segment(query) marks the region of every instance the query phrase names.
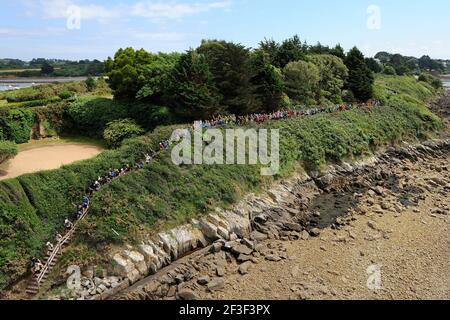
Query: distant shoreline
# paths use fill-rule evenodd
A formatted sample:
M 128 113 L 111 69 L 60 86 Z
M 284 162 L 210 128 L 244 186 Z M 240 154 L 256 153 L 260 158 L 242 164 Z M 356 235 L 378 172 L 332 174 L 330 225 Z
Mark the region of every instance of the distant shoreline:
M 60 77 L 38 78 L 34 77 L 34 78 L 0 78 L 0 91 L 4 91 L 21 89 L 45 84 L 58 83 L 78 82 L 85 81 L 88 77 Z
M 39 78 L 33 77 L 35 78 L 1 78 L 0 76 L 0 83 L 6 83 L 10 84 L 13 83 L 44 83 L 61 82 L 82 81 L 86 80 L 88 78 L 86 77 L 54 77 L 44 78 L 46 77 Z

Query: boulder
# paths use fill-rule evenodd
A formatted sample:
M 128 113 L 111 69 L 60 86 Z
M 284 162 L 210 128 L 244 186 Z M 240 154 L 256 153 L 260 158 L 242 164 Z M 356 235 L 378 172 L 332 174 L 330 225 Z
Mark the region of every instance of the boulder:
M 201 285 L 207 285 L 210 281 L 210 277 L 208 276 L 202 276 L 197 279 L 197 283 Z
M 245 245 L 240 244 L 232 247 L 231 250 L 235 255 L 242 255 L 240 254 L 247 255 L 251 255 L 253 251 L 253 250 L 248 247 Z
M 320 230 L 318 228 L 314 228 L 309 231 L 310 236 L 315 237 L 321 236 L 320 235 Z
M 244 275 L 248 273 L 250 268 L 251 268 L 252 264 L 252 262 L 250 261 L 249 261 L 242 263 L 239 267 L 238 272 L 242 275 Z
M 222 266 L 217 266 L 216 270 L 216 274 L 218 277 L 222 277 L 225 276 L 225 268 Z
M 217 232 L 217 227 L 213 224 L 205 219 L 201 219 L 199 225 L 204 236 L 211 241 L 215 241 L 219 239 L 220 239 L 220 237 Z
M 135 267 L 139 272 L 140 274 L 145 276 L 148 274 L 148 270 L 147 266 L 145 262 L 145 257 L 140 253 L 136 251 L 131 251 L 127 250 L 125 251 L 124 252 L 124 256 L 125 256 L 133 263 Z
M 135 269 L 134 264 L 123 257 L 118 253 L 113 256 L 112 260 L 113 268 L 114 273 L 118 275 L 118 276 L 122 276 L 127 277 L 127 275 Z
M 180 300 L 198 300 L 199 298 L 199 297 L 196 293 L 189 289 L 180 289 L 177 294 L 177 298 Z
M 267 235 L 255 230 L 254 232 L 253 230 L 250 236 L 250 238 L 256 241 L 263 241 L 267 239 L 268 238 Z
M 303 240 L 308 240 L 310 237 L 309 233 L 305 230 L 301 232 L 300 238 Z
M 212 292 L 212 291 L 216 291 L 221 289 L 223 288 L 225 283 L 224 279 L 215 277 L 217 278 L 213 278 L 207 285 L 208 290 Z

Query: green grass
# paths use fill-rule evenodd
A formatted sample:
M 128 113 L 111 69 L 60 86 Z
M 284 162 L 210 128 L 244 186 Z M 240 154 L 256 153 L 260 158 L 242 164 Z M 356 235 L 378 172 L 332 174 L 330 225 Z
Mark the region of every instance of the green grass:
M 149 167 L 117 179 L 95 196 L 90 217 L 82 224 L 78 241 L 94 248 L 101 244 L 120 243 L 124 241 L 137 241 L 141 234 L 158 229 L 162 226 L 175 225 L 208 212 L 216 206 L 228 207 L 248 192 L 262 190 L 271 183 L 273 178 L 261 177 L 258 166 L 176 166 L 172 164 L 169 153 L 165 153 Z M 431 97 L 433 92 L 429 87 L 410 78 L 393 78 L 385 77 L 377 79 L 376 93 L 387 105 L 371 109 L 359 109 L 336 114 L 324 114 L 313 117 L 268 123 L 263 125 L 280 129 L 281 136 L 280 147 L 281 173 L 277 178 L 290 175 L 300 164 L 307 169 L 318 169 L 330 162 L 359 158 L 382 146 L 398 143 L 403 140 L 413 140 L 424 139 L 442 127 L 441 121 L 427 109 L 423 102 Z M 56 232 L 61 230 L 64 220 L 75 212 L 75 207 L 89 185 L 97 176 L 123 164 L 133 164 L 150 148 L 156 149 L 158 142 L 169 137 L 176 126 L 163 126 L 144 136 L 128 140 L 117 150 L 104 152 L 97 157 L 55 170 L 26 175 L 0 183 L 0 289 L 18 278 L 25 270 L 25 265 L 31 255 L 41 255 L 46 240 L 53 239 Z M 80 124 L 91 115 L 100 111 L 83 110 L 79 119 Z M 407 84 L 403 90 L 402 83 Z
M 422 103 L 428 101 L 433 96 L 435 89 L 430 85 L 426 83 L 417 81 L 414 77 L 406 76 L 397 76 L 377 75 L 375 82 L 375 98 L 379 100 L 385 104 L 390 99 L 404 98 L 408 101 L 412 101 L 416 103 Z

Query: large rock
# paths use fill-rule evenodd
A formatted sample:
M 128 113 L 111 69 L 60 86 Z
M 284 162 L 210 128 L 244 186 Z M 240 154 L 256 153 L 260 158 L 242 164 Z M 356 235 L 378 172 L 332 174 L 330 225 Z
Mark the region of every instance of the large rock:
M 122 256 L 122 255 L 118 253 L 113 256 L 112 261 L 113 268 L 113 272 L 119 276 L 127 277 L 128 274 L 132 272 L 135 268 L 134 264 L 127 259 Z
M 129 259 L 134 265 L 137 270 L 138 270 L 140 274 L 145 276 L 148 274 L 148 270 L 147 266 L 145 262 L 145 257 L 140 253 L 136 251 L 132 251 L 126 250 L 123 255 Z
M 139 252 L 144 256 L 148 269 L 151 274 L 155 274 L 157 271 L 161 269 L 162 265 L 162 263 L 158 256 L 154 253 L 153 249 L 150 245 L 142 244 L 138 247 Z
M 231 250 L 234 254 L 239 256 L 239 255 L 243 254 L 244 255 L 251 255 L 253 251 L 253 250 L 249 248 L 249 247 L 245 245 L 240 244 L 232 247 Z
M 215 241 L 219 239 L 220 239 L 220 237 L 217 232 L 217 226 L 208 221 L 204 218 L 200 220 L 199 225 L 204 236 L 210 241 Z
M 198 300 L 199 298 L 199 297 L 196 293 L 189 289 L 182 289 L 178 292 L 177 297 L 180 300 Z
M 172 234 L 166 233 L 159 233 L 158 236 L 160 240 L 163 245 L 162 246 L 165 252 L 170 255 L 172 260 L 174 261 L 178 259 L 178 244 L 177 240 Z
M 200 247 L 204 247 L 208 244 L 202 232 L 197 228 L 190 225 L 185 225 L 178 228 L 171 230 L 170 233 L 174 239 L 176 239 L 178 246 L 178 255 L 184 255 Z
M 244 275 L 248 273 L 250 268 L 252 264 L 252 262 L 250 261 L 246 261 L 248 262 L 245 262 L 240 265 L 238 270 L 241 275 Z
M 223 279 L 221 278 L 213 278 L 207 285 L 208 290 L 211 291 L 215 291 L 219 290 L 223 288 L 225 283 Z

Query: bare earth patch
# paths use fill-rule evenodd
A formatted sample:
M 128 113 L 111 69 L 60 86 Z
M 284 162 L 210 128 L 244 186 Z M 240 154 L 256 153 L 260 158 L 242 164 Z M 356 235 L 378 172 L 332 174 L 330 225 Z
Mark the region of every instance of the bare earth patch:
M 18 155 L 15 158 L 0 166 L 0 180 L 2 180 L 17 177 L 23 174 L 46 170 L 57 169 L 64 165 L 72 163 L 76 161 L 85 160 L 94 157 L 104 150 L 100 147 L 91 145 L 72 143 L 56 143 L 47 145 L 34 147 L 20 151 Z

